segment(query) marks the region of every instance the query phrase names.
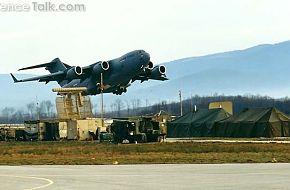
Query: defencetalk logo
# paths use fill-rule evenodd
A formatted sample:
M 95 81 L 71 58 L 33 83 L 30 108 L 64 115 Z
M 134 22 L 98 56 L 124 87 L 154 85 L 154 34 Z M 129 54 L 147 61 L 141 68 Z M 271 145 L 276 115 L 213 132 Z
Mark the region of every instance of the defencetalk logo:
M 86 11 L 86 7 L 85 4 L 72 4 L 66 3 L 68 4 L 61 3 L 63 4 L 58 4 L 50 2 L 45 2 L 39 3 L 41 2 L 21 3 L 1 3 L 0 1 L 0 12 L 46 12 L 84 12 Z

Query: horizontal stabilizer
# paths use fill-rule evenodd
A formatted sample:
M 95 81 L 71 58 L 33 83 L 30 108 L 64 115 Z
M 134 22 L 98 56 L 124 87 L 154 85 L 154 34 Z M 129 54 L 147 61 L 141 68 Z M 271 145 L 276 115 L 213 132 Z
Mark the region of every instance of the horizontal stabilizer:
M 50 73 L 54 73 L 59 71 L 63 71 L 67 69 L 67 68 L 71 68 L 72 67 L 62 62 L 61 61 L 59 58 L 56 58 L 51 61 L 52 62 L 37 65 L 26 67 L 19 69 L 19 71 L 33 69 L 37 68 L 41 68 L 45 67 L 46 70 L 49 70 Z
M 50 65 L 52 63 L 44 63 L 46 64 L 41 64 L 33 66 L 22 68 L 17 71 L 19 71 L 32 69 L 46 67 Z

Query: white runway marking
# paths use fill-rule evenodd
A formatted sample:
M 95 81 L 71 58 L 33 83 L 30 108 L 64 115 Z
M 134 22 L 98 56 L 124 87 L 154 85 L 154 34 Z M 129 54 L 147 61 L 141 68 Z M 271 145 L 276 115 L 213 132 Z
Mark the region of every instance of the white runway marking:
M 45 178 L 36 177 L 30 176 L 23 176 L 7 175 L 0 175 L 0 176 L 5 177 L 20 178 L 29 179 L 40 180 L 48 182 L 47 184 L 31 188 L 25 189 L 26 190 L 33 190 L 45 188 L 53 184 L 54 182 L 52 180 Z
M 174 190 L 178 189 L 187 190 L 233 190 L 231 189 L 240 190 L 249 189 L 254 190 L 258 190 L 262 189 L 267 190 L 277 189 L 282 190 L 289 190 L 290 176 L 290 164 L 220 164 L 164 165 L 85 165 L 25 166 L 0 166 L 0 177 L 1 189 L 8 190 L 47 190 L 56 190 L 60 189 L 65 190 L 95 189 L 116 190 L 131 190 L 142 189 L 161 190 L 159 189 Z

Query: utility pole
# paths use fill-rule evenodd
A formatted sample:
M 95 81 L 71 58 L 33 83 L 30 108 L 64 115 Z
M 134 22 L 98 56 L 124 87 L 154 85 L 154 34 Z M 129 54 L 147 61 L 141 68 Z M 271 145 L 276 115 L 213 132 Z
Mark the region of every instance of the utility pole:
M 182 95 L 181 90 L 179 90 L 179 94 L 180 104 L 180 116 L 184 115 L 183 114 L 183 110 L 182 101 Z
M 37 120 L 40 120 L 40 111 L 38 98 L 36 95 L 36 115 L 37 113 L 36 117 L 37 115 Z
M 100 85 L 101 89 L 100 87 L 101 93 L 101 115 L 102 129 L 104 126 L 104 118 L 103 120 L 104 115 L 103 102 L 103 73 L 101 73 L 101 85 L 100 83 L 101 87 Z
M 192 101 L 193 98 L 191 93 L 190 103 L 191 113 L 193 109 L 193 99 Z

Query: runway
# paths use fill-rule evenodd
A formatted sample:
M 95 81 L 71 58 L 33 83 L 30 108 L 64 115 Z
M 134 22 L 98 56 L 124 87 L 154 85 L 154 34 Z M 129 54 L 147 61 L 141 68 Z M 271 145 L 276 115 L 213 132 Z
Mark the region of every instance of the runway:
M 1 189 L 10 190 L 24 190 L 49 189 L 54 190 L 59 189 L 66 189 L 71 190 L 76 189 L 99 189 L 114 190 L 127 189 L 131 190 L 142 189 L 147 189 L 158 190 L 162 189 L 171 190 L 190 189 L 224 190 L 231 189 L 240 190 L 249 189 L 253 190 L 264 189 L 289 189 L 290 179 L 290 164 L 199 164 L 192 165 L 124 165 L 76 166 L 11 166 L 0 166 L 0 179 Z

